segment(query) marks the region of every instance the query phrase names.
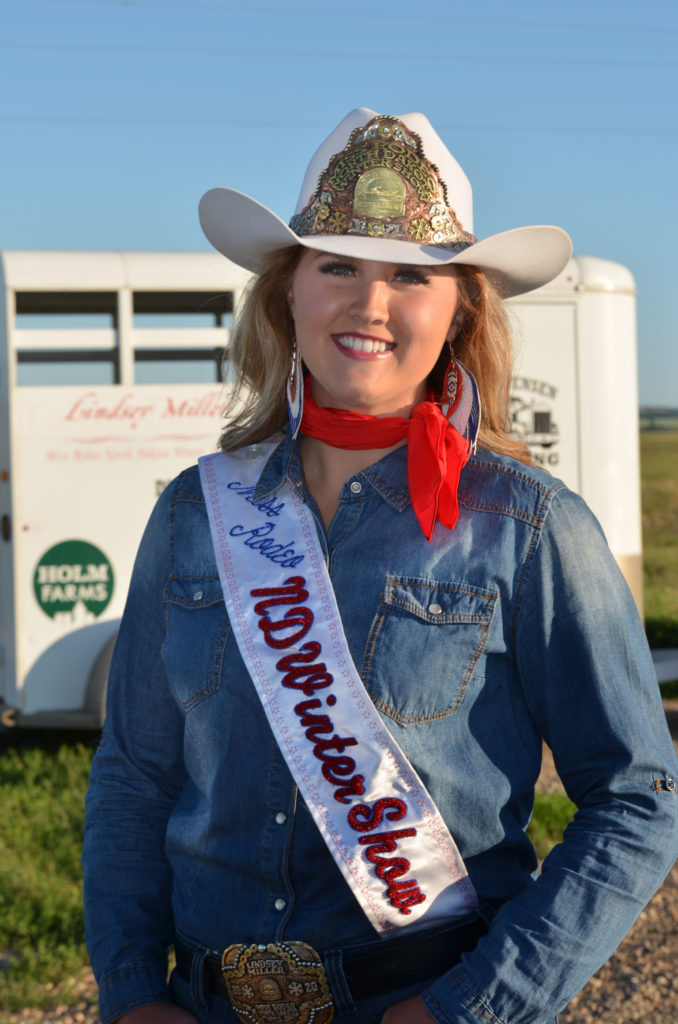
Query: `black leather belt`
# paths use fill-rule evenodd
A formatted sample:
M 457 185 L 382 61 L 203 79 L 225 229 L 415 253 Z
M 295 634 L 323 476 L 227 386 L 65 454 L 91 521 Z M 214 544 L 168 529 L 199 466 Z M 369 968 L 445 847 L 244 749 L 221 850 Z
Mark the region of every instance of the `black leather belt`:
M 482 918 L 474 917 L 470 921 L 442 926 L 425 933 L 356 946 L 346 947 L 342 950 L 342 963 L 345 976 L 354 1000 L 378 995 L 387 991 L 412 985 L 440 975 L 460 961 L 462 953 L 472 950 L 488 929 Z M 208 954 L 205 958 L 203 968 L 203 985 L 206 992 L 224 998 L 229 998 L 222 972 L 220 955 Z M 175 942 L 176 968 L 185 980 L 190 980 L 194 952 L 179 942 Z

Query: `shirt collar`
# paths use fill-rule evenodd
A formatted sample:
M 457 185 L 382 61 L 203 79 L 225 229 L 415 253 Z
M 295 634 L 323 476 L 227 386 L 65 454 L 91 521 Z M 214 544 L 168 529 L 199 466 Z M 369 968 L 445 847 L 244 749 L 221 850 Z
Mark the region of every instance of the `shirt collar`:
M 298 439 L 294 440 L 287 431 L 266 462 L 255 489 L 254 497 L 256 501 L 264 501 L 275 493 L 286 479 L 293 487 L 298 488 L 300 484 L 305 489 Z M 388 502 L 397 510 L 403 510 L 410 502 L 407 475 L 407 447 L 403 445 L 356 475 L 367 481 L 382 498 Z

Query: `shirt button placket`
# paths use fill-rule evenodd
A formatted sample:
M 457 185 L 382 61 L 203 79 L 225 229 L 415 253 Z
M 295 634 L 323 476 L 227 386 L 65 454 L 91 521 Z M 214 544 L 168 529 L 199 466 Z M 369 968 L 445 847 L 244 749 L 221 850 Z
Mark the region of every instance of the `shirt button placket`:
M 276 787 L 276 795 L 269 806 L 269 839 L 271 852 L 276 851 L 273 861 L 269 858 L 267 876 L 268 939 L 273 937 L 280 940 L 283 936 L 294 902 L 294 895 L 290 878 L 290 863 L 291 837 L 296 796 L 287 808 L 287 792 Z M 277 868 L 272 867 L 274 863 L 278 864 Z

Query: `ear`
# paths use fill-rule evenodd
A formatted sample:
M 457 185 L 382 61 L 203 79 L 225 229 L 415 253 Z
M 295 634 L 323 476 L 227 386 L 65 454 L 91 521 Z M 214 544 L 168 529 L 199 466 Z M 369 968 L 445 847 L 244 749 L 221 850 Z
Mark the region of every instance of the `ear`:
M 292 287 L 290 285 L 287 295 L 287 299 L 290 312 L 294 318 L 294 296 Z
M 446 342 L 452 343 L 462 326 L 464 317 L 462 310 L 458 309 L 451 323 L 446 336 Z

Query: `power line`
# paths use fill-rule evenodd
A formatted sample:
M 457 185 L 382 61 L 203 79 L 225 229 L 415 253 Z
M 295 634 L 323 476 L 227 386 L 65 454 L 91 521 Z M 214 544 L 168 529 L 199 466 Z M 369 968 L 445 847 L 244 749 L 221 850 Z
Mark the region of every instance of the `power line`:
M 233 120 L 186 118 L 160 118 L 153 116 L 143 118 L 99 116 L 86 116 L 12 115 L 0 114 L 0 123 L 31 124 L 59 124 L 117 126 L 202 128 L 219 128 L 225 130 L 240 128 L 263 130 L 267 128 L 306 129 L 317 127 L 320 132 L 325 126 L 316 121 L 291 122 L 278 120 L 260 121 L 255 119 Z M 678 129 L 653 128 L 618 128 L 602 127 L 597 124 L 589 128 L 580 126 L 575 127 L 546 125 L 520 125 L 510 124 L 482 125 L 474 124 L 437 124 L 437 130 L 441 133 L 461 132 L 480 133 L 514 133 L 559 135 L 634 136 L 678 136 Z
M 0 49 L 48 50 L 61 51 L 153 54 L 160 55 L 218 55 L 223 57 L 248 59 L 259 58 L 269 61 L 276 59 L 287 62 L 292 58 L 297 59 L 340 60 L 344 63 L 349 60 L 374 62 L 380 60 L 390 62 L 406 59 L 410 64 L 416 61 L 445 61 L 449 64 L 494 64 L 554 66 L 643 68 L 657 70 L 671 70 L 678 67 L 678 61 L 602 60 L 593 58 L 512 56 L 501 54 L 450 55 L 449 51 L 442 53 L 395 53 L 387 50 L 365 52 L 332 50 L 266 50 L 205 46 L 145 45 L 55 42 L 43 43 L 16 41 L 0 41 Z
M 335 9 L 324 9 L 315 5 L 311 8 L 296 9 L 288 7 L 239 4 L 208 3 L 203 0 L 188 0 L 184 2 L 164 2 L 158 0 L 61 0 L 22 0 L 23 4 L 29 2 L 51 6 L 62 5 L 97 7 L 119 7 L 142 10 L 156 8 L 192 12 L 196 10 L 217 11 L 230 15 L 235 13 L 258 14 L 279 14 L 283 12 L 285 17 L 326 18 L 336 21 L 337 13 Z M 621 25 L 616 21 L 592 23 L 582 22 L 556 22 L 527 19 L 472 18 L 435 14 L 435 24 L 474 25 L 488 27 L 542 28 L 548 30 L 615 32 L 674 34 L 678 33 L 678 28 L 671 26 L 649 25 Z M 412 12 L 400 13 L 388 8 L 388 22 L 399 21 L 412 22 Z M 362 19 L 370 17 L 369 8 L 362 7 L 355 12 L 342 10 L 343 19 L 352 14 L 360 14 Z M 382 12 L 371 15 L 375 18 L 384 17 Z

